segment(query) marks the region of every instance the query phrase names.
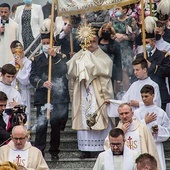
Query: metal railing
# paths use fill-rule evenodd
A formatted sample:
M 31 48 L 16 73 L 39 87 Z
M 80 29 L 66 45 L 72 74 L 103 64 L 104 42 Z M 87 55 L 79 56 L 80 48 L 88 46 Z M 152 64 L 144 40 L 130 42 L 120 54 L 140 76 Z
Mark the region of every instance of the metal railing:
M 24 52 L 25 55 L 27 55 L 27 54 L 31 49 L 34 44 L 38 41 L 41 35 L 40 33 L 28 47 Z M 41 48 L 42 46 L 41 41 L 40 43 L 32 53 L 31 51 L 31 54 L 26 58 L 30 59 L 37 54 L 37 53 Z

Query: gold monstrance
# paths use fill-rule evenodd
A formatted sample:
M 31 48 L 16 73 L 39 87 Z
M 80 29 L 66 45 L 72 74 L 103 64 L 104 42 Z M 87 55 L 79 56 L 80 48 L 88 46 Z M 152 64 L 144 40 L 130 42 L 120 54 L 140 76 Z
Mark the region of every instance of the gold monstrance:
M 92 27 L 90 23 L 88 24 L 87 25 L 87 21 L 85 18 L 84 21 L 82 24 L 81 23 L 77 30 L 77 34 L 76 38 L 78 38 L 78 39 L 81 43 L 80 45 L 83 50 L 87 50 L 87 49 L 90 45 L 90 41 L 91 41 L 94 36 L 95 38 L 96 33 L 95 30 L 96 29 Z
M 15 57 L 18 58 L 18 57 L 21 58 L 23 53 L 23 49 L 20 43 L 17 43 L 15 49 Z M 18 74 L 19 68 L 20 70 L 20 65 L 16 62 L 15 63 L 15 67 Z M 18 92 L 19 89 L 19 82 L 16 78 L 16 83 L 15 88 Z

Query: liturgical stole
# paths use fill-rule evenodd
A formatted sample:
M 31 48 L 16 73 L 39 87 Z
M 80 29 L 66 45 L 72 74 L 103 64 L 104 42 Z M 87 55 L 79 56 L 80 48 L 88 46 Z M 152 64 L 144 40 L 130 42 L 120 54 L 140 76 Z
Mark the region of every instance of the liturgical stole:
M 140 141 L 139 135 L 139 131 L 137 130 L 133 131 L 127 131 L 125 135 L 125 138 L 126 142 L 125 142 L 127 147 L 133 150 L 134 150 L 139 154 L 141 154 Z
M 15 164 L 24 166 L 26 169 L 28 162 L 28 157 L 29 149 L 22 151 L 24 150 L 14 150 L 10 149 L 9 160 L 11 162 Z

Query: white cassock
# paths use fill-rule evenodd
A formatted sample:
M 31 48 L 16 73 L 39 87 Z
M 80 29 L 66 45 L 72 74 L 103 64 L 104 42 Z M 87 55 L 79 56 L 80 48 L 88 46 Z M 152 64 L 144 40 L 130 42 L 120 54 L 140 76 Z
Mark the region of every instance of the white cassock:
M 124 150 L 123 155 L 121 155 L 117 156 L 112 153 L 111 149 L 109 149 L 99 154 L 95 164 L 93 168 L 93 170 L 135 170 L 135 161 L 138 155 L 137 152 L 134 151 L 130 149 L 124 145 Z
M 9 102 L 12 102 L 14 100 L 20 104 L 24 104 L 23 103 L 20 93 L 16 90 L 10 85 L 6 85 L 1 82 L 0 83 L 0 91 L 4 92 L 7 96 L 8 98 L 7 104 L 6 108 L 9 108 Z M 8 117 L 4 112 L 3 117 L 3 118 L 6 124 L 8 123 Z
M 158 134 L 154 134 L 153 136 L 155 141 L 159 156 L 159 157 L 161 164 L 162 170 L 166 170 L 165 158 L 164 154 L 164 150 L 162 142 L 166 141 L 170 136 L 170 120 L 167 115 L 166 112 L 157 106 L 156 105 L 152 105 L 150 106 L 144 106 L 136 110 L 135 109 L 134 116 L 136 117 L 141 121 L 145 123 L 145 116 L 147 113 L 151 113 L 150 114 L 154 112 L 157 116 L 157 119 L 154 121 L 147 124 L 147 125 L 151 132 L 152 132 L 152 126 L 157 125 L 158 125 Z
M 154 96 L 154 104 L 155 104 L 160 107 L 161 107 L 161 101 L 159 88 L 157 84 L 148 77 L 149 78 L 147 78 L 143 80 L 139 80 L 135 82 L 130 86 L 128 90 L 123 97 L 122 100 L 110 100 L 110 104 L 107 108 L 108 113 L 109 117 L 119 117 L 118 110 L 117 112 L 118 106 L 122 103 L 130 103 L 130 100 L 134 100 L 139 101 L 139 107 L 143 106 L 144 104 L 142 100 L 140 91 L 144 85 L 151 85 L 153 86 L 155 95 Z M 133 108 L 133 110 L 137 109 L 138 108 Z
M 23 103 L 20 93 L 10 85 L 2 84 L 4 83 L 0 82 L 0 91 L 4 92 L 6 94 L 8 98 L 7 105 L 6 107 L 9 108 L 9 102 L 12 102 L 14 100 L 19 103 L 22 104 Z
M 21 99 L 22 97 L 23 104 L 27 106 L 26 110 L 27 116 L 27 121 L 26 125 L 29 130 L 30 124 L 31 109 L 30 102 L 30 88 L 32 87 L 30 83 L 29 78 L 31 69 L 31 65 L 32 61 L 25 57 L 23 58 L 22 59 L 24 66 L 21 70 L 20 68 L 17 74 L 16 78 L 13 82 L 12 85 L 14 88 L 16 85 L 16 79 L 19 83 L 18 88 L 19 86 L 19 92 L 21 95 Z M 9 62 L 15 66 L 15 61 L 11 61 L 13 62 Z
M 18 33 L 19 31 L 18 32 L 19 27 L 17 23 L 10 18 L 9 19 L 9 23 L 6 23 L 5 26 L 5 30 L 4 35 L 0 35 L 0 67 L 1 67 L 5 64 L 9 63 L 12 59 L 13 61 L 13 56 L 11 51 L 10 46 L 13 41 L 18 39 L 19 35 Z M 0 19 L 0 28 L 1 26 L 1 17 Z

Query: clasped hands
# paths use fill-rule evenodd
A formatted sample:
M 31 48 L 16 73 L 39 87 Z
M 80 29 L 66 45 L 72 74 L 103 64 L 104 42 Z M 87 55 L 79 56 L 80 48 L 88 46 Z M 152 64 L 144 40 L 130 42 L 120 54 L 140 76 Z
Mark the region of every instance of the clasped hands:
M 46 81 L 43 83 L 43 87 L 48 88 L 46 89 L 51 90 L 53 85 L 50 81 Z

